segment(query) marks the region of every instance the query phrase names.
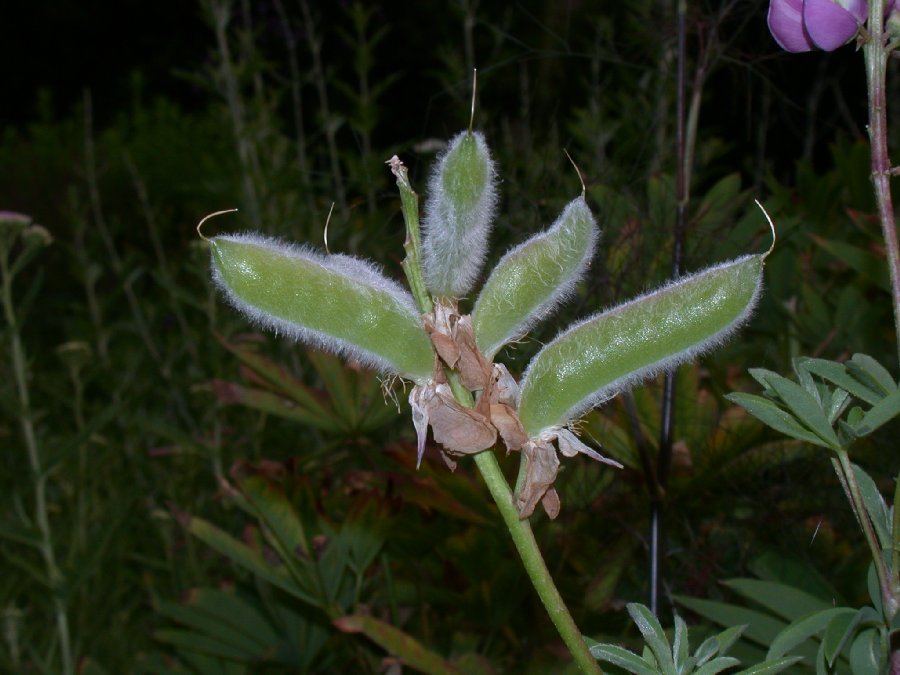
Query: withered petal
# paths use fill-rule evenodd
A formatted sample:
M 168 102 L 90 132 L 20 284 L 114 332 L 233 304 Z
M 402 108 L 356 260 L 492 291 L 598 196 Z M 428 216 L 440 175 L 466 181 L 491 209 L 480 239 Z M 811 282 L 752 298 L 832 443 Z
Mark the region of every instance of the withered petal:
M 520 421 L 514 409 L 507 405 L 502 403 L 495 403 L 490 406 L 491 422 L 496 428 L 508 451 L 518 451 L 528 442 L 528 438 Z
M 527 464 L 525 477 L 522 486 L 516 496 L 516 504 L 521 520 L 531 516 L 535 508 L 553 484 L 557 475 L 560 464 L 555 448 L 547 441 L 538 440 L 530 441 L 524 445 L 523 450 Z

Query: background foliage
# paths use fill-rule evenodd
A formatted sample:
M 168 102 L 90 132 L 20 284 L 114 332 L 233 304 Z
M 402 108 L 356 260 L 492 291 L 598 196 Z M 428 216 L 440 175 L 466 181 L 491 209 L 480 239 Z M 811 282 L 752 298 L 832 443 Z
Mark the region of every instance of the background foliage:
M 549 223 L 580 187 L 561 149 L 567 148 L 588 178 L 587 197 L 603 229 L 599 255 L 573 303 L 505 356 L 520 364 L 565 323 L 667 278 L 674 198 L 672 8 L 662 3 L 451 3 L 440 10 L 421 4 L 200 1 L 177 32 L 194 49 L 144 60 L 110 86 L 90 80 L 21 93 L 0 135 L 0 208 L 28 213 L 56 238 L 16 279 L 13 292 L 27 359 L 33 414 L 47 477 L 50 526 L 62 573 L 59 585 L 47 579 L 35 548 L 34 483 L 20 439 L 20 404 L 7 359 L 0 359 L 0 515 L 0 606 L 4 628 L 0 670 L 53 673 L 59 649 L 50 630 L 52 587 L 64 600 L 82 670 L 221 672 L 223 657 L 235 671 L 377 672 L 385 650 L 331 625 L 339 615 L 363 612 L 401 628 L 466 671 L 544 672 L 559 654 L 555 636 L 528 587 L 483 490 L 464 463 L 450 475 L 433 452 L 416 473 L 411 425 L 368 372 L 257 334 L 216 299 L 208 281 L 207 252 L 192 228 L 202 215 L 237 205 L 242 213 L 211 224 L 319 243 L 331 202 L 330 250 L 366 255 L 399 278 L 403 226 L 386 158 L 399 153 L 420 191 L 439 143 L 468 122 L 471 69 L 479 66 L 478 122 L 499 159 L 503 215 L 494 236 L 494 256 Z M 869 184 L 860 83 L 843 74 L 857 64 L 850 52 L 782 60 L 768 38 L 758 2 L 694 4 L 689 20 L 692 79 L 699 107 L 686 266 L 690 270 L 768 245 L 766 228 L 749 199 L 761 195 L 779 226 L 779 243 L 767 266 L 767 291 L 752 327 L 713 359 L 684 370 L 679 380 L 675 467 L 666 501 L 666 592 L 721 600 L 729 593 L 717 580 L 747 575 L 774 558 L 818 570 L 851 606 L 864 598 L 865 555 L 825 455 L 776 436 L 722 399 L 722 393 L 746 387 L 745 364 L 786 372 L 796 354 L 840 358 L 859 351 L 891 363 L 890 311 Z M 645 457 L 653 457 L 658 436 L 658 388 L 653 383 L 590 414 L 583 428 L 627 467 L 617 474 L 589 462 L 572 462 L 561 477 L 562 515 L 535 525 L 549 564 L 584 633 L 626 643 L 637 635 L 622 607 L 647 595 Z M 259 581 L 190 534 L 189 523 L 208 522 L 251 547 L 267 552 L 255 514 L 240 506 L 248 474 L 286 498 L 309 537 L 308 557 L 334 576 L 321 580 L 326 609 Z M 211 641 L 228 635 L 207 620 L 230 602 L 260 615 L 258 640 L 240 654 L 221 655 Z M 886 453 L 890 429 L 861 443 L 853 460 L 870 471 L 885 493 L 898 463 Z

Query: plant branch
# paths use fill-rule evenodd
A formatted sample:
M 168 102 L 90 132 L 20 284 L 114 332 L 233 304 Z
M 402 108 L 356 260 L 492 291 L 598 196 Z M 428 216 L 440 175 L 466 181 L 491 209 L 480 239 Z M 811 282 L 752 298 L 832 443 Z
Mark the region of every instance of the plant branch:
M 22 345 L 12 294 L 12 275 L 5 250 L 0 255 L 0 281 L 2 285 L 2 297 L 3 311 L 10 333 L 11 360 L 19 403 L 19 415 L 35 491 L 35 518 L 40 539 L 39 549 L 45 565 L 52 598 L 63 674 L 68 675 L 74 672 L 74 667 L 69 628 L 62 587 L 65 581 L 56 561 L 47 507 L 46 484 L 47 477 L 42 464 L 33 423 L 28 385 L 26 358 Z
M 602 674 L 602 670 L 596 660 L 591 654 L 581 634 L 555 584 L 543 558 L 528 520 L 520 518 L 510 488 L 491 449 L 475 454 L 474 460 L 490 492 L 507 527 L 529 577 L 552 621 L 581 671 L 585 673 Z M 453 373 L 448 381 L 458 402 L 469 407 L 474 403 L 471 393 L 461 385 Z
M 900 254 L 890 187 L 891 166 L 888 149 L 886 89 L 886 75 L 888 52 L 884 32 L 884 0 L 871 0 L 868 25 L 869 37 L 864 46 L 868 95 L 868 106 L 872 180 L 889 264 L 898 354 L 900 357 Z

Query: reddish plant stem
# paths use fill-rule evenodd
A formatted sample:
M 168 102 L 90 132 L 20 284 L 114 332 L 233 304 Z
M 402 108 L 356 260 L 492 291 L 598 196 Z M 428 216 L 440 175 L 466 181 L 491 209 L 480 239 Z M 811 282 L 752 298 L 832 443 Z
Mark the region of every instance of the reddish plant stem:
M 891 165 L 888 150 L 886 89 L 886 72 L 888 53 L 884 31 L 883 12 L 883 0 L 872 0 L 870 5 L 869 38 L 864 47 L 867 76 L 869 127 L 872 179 L 890 272 L 898 358 L 900 358 L 900 246 L 898 242 L 890 185 Z

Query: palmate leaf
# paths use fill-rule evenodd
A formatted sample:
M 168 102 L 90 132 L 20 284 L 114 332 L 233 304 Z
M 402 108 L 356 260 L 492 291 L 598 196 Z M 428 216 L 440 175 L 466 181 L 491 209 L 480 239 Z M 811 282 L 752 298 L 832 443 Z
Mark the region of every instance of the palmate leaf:
M 867 435 L 893 419 L 900 413 L 900 389 L 895 391 L 881 399 L 870 408 L 862 417 L 859 421 L 852 425 L 854 434 L 859 437 Z
M 876 625 L 881 622 L 881 616 L 871 607 L 864 607 L 850 613 L 842 613 L 834 617 L 828 625 L 823 636 L 822 645 L 824 657 L 829 665 L 833 665 L 838 656 L 850 641 L 861 625 L 871 624 Z
M 862 374 L 870 382 L 874 384 L 874 388 L 883 395 L 887 395 L 892 393 L 897 390 L 897 385 L 891 375 L 882 365 L 869 355 L 859 353 L 855 353 L 847 364 L 848 369 L 862 380 Z
M 787 626 L 776 638 L 771 644 L 767 653 L 767 659 L 772 659 L 782 657 L 793 648 L 810 638 L 826 630 L 826 628 L 838 618 L 855 614 L 855 610 L 848 608 L 830 608 L 810 613 L 797 619 Z
M 814 374 L 826 380 L 847 391 L 852 395 L 860 400 L 870 404 L 875 404 L 880 400 L 881 395 L 867 386 L 851 375 L 846 366 L 840 363 L 823 359 L 803 357 L 802 362 L 802 367 Z
M 285 591 L 304 602 L 315 606 L 319 605 L 318 599 L 296 583 L 284 569 L 271 566 L 261 552 L 253 549 L 207 521 L 196 517 L 188 517 L 186 528 L 193 535 L 215 550 L 262 579 Z
M 881 658 L 880 639 L 878 631 L 874 629 L 867 629 L 858 634 L 851 645 L 849 655 L 850 666 L 854 675 L 862 675 L 870 673 L 879 673 L 882 669 Z
M 340 630 L 349 633 L 362 633 L 393 656 L 399 657 L 403 664 L 429 675 L 461 675 L 460 671 L 452 664 L 439 655 L 425 647 L 413 637 L 391 625 L 372 616 L 352 615 L 336 619 L 333 623 Z
M 693 675 L 716 675 L 721 672 L 732 667 L 740 664 L 739 660 L 733 657 L 724 656 L 713 659 L 702 666 L 695 671 Z
M 235 653 L 244 652 L 240 660 L 249 661 L 261 660 L 274 656 L 281 640 L 269 622 L 259 613 L 255 607 L 235 594 L 211 589 L 195 589 L 189 596 L 187 603 L 181 604 L 162 602 L 157 606 L 158 611 L 165 616 L 195 631 L 197 635 L 207 639 L 202 641 L 205 653 L 226 658 L 234 658 Z M 224 649 L 216 653 L 210 650 L 216 642 L 225 645 Z M 187 636 L 186 630 L 180 634 Z
M 635 675 L 658 675 L 659 672 L 655 666 L 632 652 L 618 645 L 597 643 L 589 647 L 591 654 L 598 660 L 618 666 Z
M 733 392 L 725 396 L 726 399 L 744 408 L 751 414 L 769 426 L 778 431 L 793 438 L 823 447 L 830 448 L 828 444 L 817 435 L 800 423 L 796 418 L 769 399 L 757 395 L 741 392 Z
M 222 336 L 217 336 L 220 344 L 237 357 L 243 364 L 277 391 L 287 396 L 313 415 L 320 415 L 324 417 L 330 417 L 333 413 L 322 406 L 319 395 L 281 365 L 248 347 L 225 340 Z
M 722 583 L 747 599 L 764 607 L 784 619 L 791 621 L 808 614 L 830 608 L 831 605 L 816 597 L 789 585 L 767 581 L 745 578 L 727 580 Z
M 852 464 L 853 469 L 866 511 L 874 528 L 880 545 L 883 550 L 889 551 L 892 545 L 891 536 L 892 524 L 890 511 L 883 497 L 880 493 L 872 478 L 859 466 Z
M 661 671 L 665 675 L 675 675 L 676 670 L 671 647 L 667 638 L 657 618 L 647 607 L 638 603 L 628 603 L 627 609 L 642 635 L 646 644 L 652 652 Z
M 768 645 L 786 626 L 785 622 L 776 619 L 762 612 L 748 609 L 727 603 L 677 595 L 674 600 L 692 611 L 722 626 L 746 625 L 744 636 L 761 645 Z
M 296 401 L 275 393 L 259 389 L 249 388 L 239 384 L 217 379 L 210 382 L 213 392 L 221 404 L 241 405 L 271 415 L 280 417 L 327 432 L 337 432 L 346 430 L 333 411 L 326 411 L 320 405 L 310 409 L 297 404 Z
M 773 675 L 789 668 L 800 661 L 801 657 L 787 657 L 784 658 L 769 660 L 746 669 L 740 671 L 735 675 Z

